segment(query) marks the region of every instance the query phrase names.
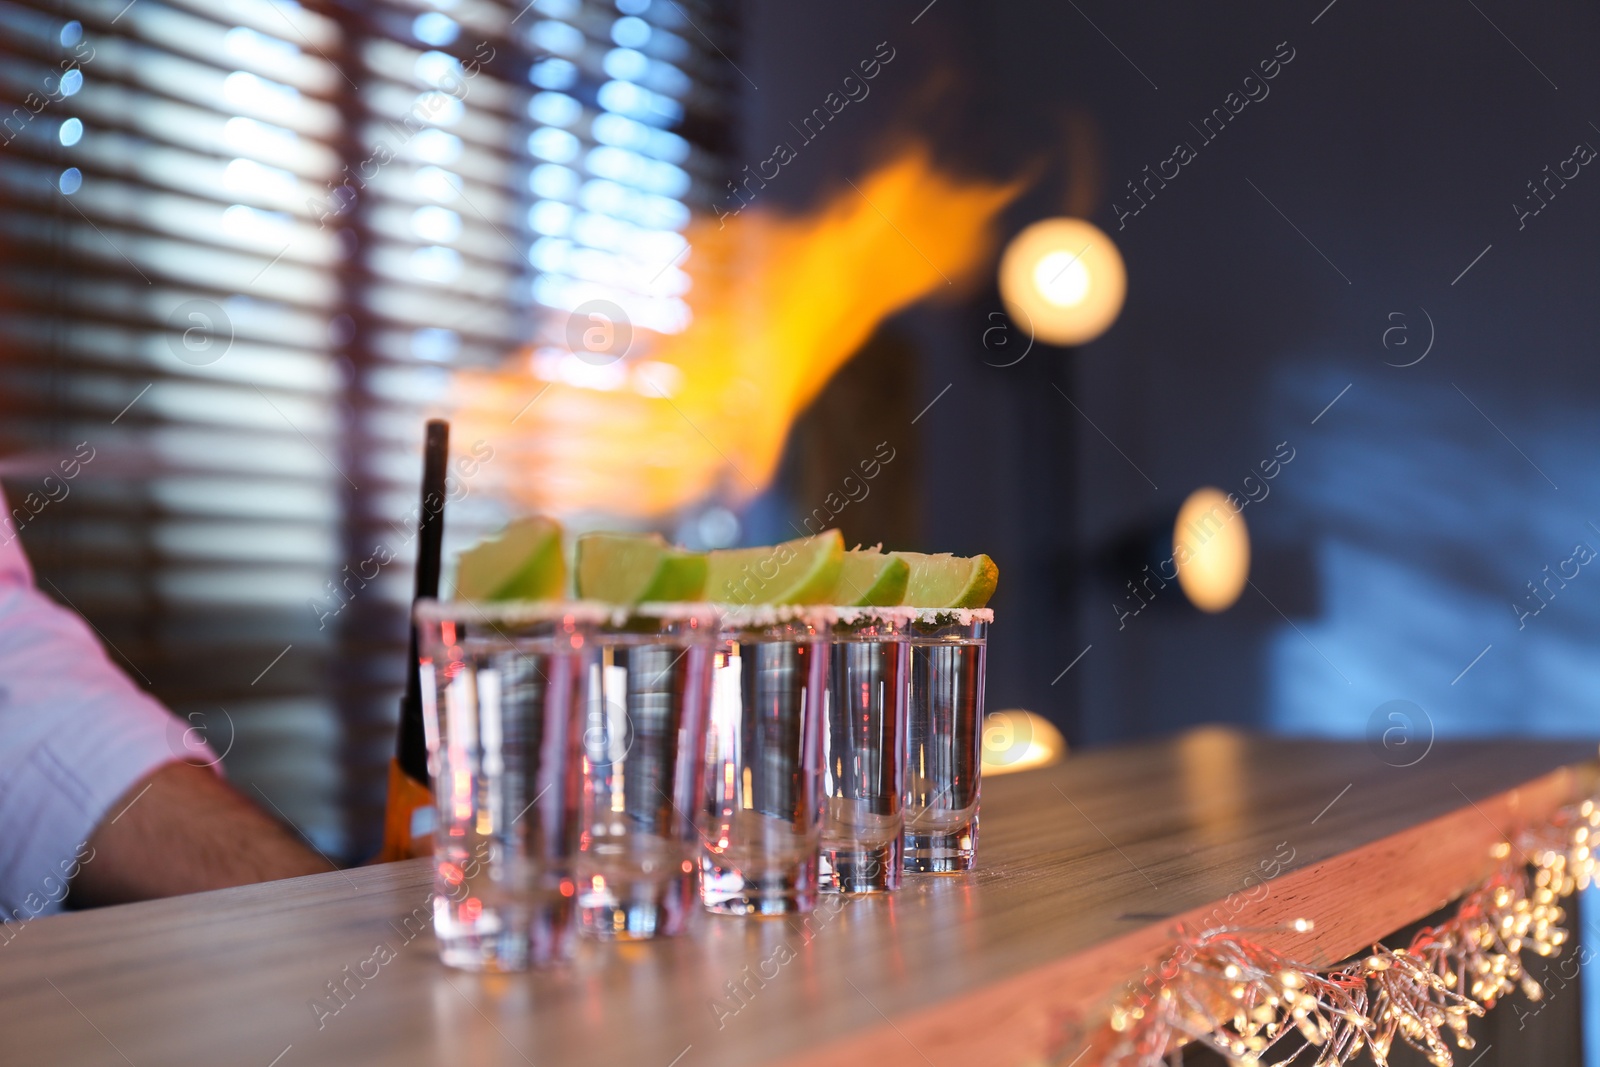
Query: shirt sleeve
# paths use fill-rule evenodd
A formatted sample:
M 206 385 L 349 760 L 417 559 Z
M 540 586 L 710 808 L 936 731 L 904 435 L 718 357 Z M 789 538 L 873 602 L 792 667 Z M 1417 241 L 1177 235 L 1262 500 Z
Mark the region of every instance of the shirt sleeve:
M 93 859 L 87 840 L 116 804 L 138 782 L 164 764 L 180 759 L 216 763 L 176 717 L 137 687 L 109 658 L 86 622 L 38 591 L 4 500 L 0 494 L 0 918 L 14 923 L 59 910 L 70 878 Z

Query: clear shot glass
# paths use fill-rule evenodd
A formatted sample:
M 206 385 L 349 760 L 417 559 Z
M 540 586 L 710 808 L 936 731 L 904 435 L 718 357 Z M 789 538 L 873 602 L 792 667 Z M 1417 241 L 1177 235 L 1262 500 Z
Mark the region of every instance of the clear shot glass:
M 698 813 L 704 788 L 704 751 L 710 701 L 712 657 L 718 635 L 718 614 L 707 605 L 648 604 L 615 611 L 586 650 L 583 669 L 583 831 L 578 863 L 578 904 L 582 933 L 603 939 L 636 940 L 682 933 L 697 907 Z
M 831 630 L 827 699 L 822 746 L 825 807 L 819 862 L 820 887 L 826 892 L 866 893 L 890 891 L 900 887 L 902 866 L 903 806 L 909 648 L 903 609 L 838 608 Z
M 416 608 L 425 733 L 436 808 L 434 926 L 442 962 L 472 972 L 512 972 L 565 960 L 575 948 L 575 864 L 581 827 L 583 662 L 604 612 L 591 605 L 568 603 L 485 603 L 423 601 Z
M 702 900 L 710 912 L 741 915 L 777 915 L 812 911 L 818 896 L 818 854 L 822 817 L 821 746 L 827 672 L 829 626 L 825 614 L 808 608 L 726 608 L 715 660 L 703 811 Z
M 987 629 L 994 616 L 990 609 L 923 610 L 906 624 L 909 653 L 906 733 L 904 870 L 919 873 L 958 872 L 974 867 L 978 834 Z

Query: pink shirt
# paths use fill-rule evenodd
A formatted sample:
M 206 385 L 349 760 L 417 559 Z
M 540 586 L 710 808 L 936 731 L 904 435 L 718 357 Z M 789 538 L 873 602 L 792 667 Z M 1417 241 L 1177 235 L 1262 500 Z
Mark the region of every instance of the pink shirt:
M 208 756 L 184 724 L 136 686 L 108 657 L 93 631 L 79 616 L 61 607 L 38 590 L 0 494 L 0 919 L 15 924 L 59 909 L 70 878 L 94 859 L 87 840 L 103 819 L 119 817 L 135 799 L 132 788 L 161 765 L 180 759 L 206 763 Z M 0 945 L 20 932 L 14 926 L 0 926 Z

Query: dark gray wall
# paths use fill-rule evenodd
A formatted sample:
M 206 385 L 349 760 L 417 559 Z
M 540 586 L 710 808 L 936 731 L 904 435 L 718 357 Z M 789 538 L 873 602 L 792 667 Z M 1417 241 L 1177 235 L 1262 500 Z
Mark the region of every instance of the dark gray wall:
M 921 349 L 916 409 L 953 381 L 951 392 L 922 422 L 923 533 L 928 547 L 993 553 L 1004 573 L 992 649 L 990 707 L 1032 706 L 1091 742 L 1221 719 L 1296 731 L 1379 734 L 1402 719 L 1417 733 L 1507 732 L 1596 733 L 1600 675 L 1600 569 L 1572 561 L 1579 542 L 1600 550 L 1600 366 L 1594 358 L 1600 168 L 1583 165 L 1539 213 L 1519 220 L 1513 204 L 1536 206 L 1526 186 L 1600 138 L 1600 12 L 1569 1 L 1526 8 L 1499 0 L 1201 5 L 943 1 L 884 4 L 744 5 L 745 143 L 750 160 L 884 39 L 898 50 L 867 100 L 848 109 L 769 190 L 774 203 L 806 205 L 908 133 L 929 139 L 952 169 L 1004 178 L 1042 164 L 1041 179 L 1007 217 L 1008 233 L 1074 203 L 1119 242 L 1131 279 L 1124 316 L 1104 338 L 1072 353 L 1040 348 L 1012 369 L 987 366 L 982 340 L 994 293 L 906 313 L 893 325 Z M 1114 602 L 1131 561 L 1128 538 L 1169 524 L 1181 498 L 1199 484 L 1233 489 L 1285 440 L 1296 455 L 1245 514 L 1256 549 L 1254 586 L 1232 612 L 1202 617 L 1170 590 L 1119 630 Z M 1193 129 L 1265 60 L 1294 56 L 1210 144 Z M 1182 140 L 1197 154 L 1136 216 L 1119 219 L 1127 182 L 1168 157 Z M 1528 592 L 1562 566 L 1571 577 Z

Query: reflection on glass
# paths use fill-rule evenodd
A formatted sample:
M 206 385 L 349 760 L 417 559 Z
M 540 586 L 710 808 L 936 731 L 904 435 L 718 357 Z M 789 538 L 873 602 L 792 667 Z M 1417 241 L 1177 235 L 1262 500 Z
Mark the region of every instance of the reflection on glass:
M 832 637 L 823 751 L 826 806 L 820 857 L 820 883 L 825 890 L 848 893 L 893 891 L 901 884 L 902 804 L 906 712 L 908 648 L 898 622 L 870 617 L 835 624 Z
M 906 791 L 905 870 L 915 872 L 957 872 L 974 866 L 978 832 L 987 619 L 993 616 L 982 610 L 971 622 L 943 621 L 950 616 L 929 612 L 927 619 L 910 625 Z
M 700 846 L 696 818 L 703 794 L 705 733 L 710 699 L 712 646 L 716 636 L 714 613 L 687 608 L 662 617 L 641 613 L 600 627 L 584 657 L 583 734 L 584 772 L 583 840 L 577 868 L 581 928 L 590 936 L 630 940 L 682 933 L 695 909 L 697 884 L 694 872 Z
M 778 914 L 810 911 L 816 905 L 822 808 L 820 747 L 826 670 L 827 626 L 797 620 L 756 626 L 727 625 L 715 661 L 711 728 L 708 734 L 702 893 L 705 904 L 711 911 L 729 914 Z

